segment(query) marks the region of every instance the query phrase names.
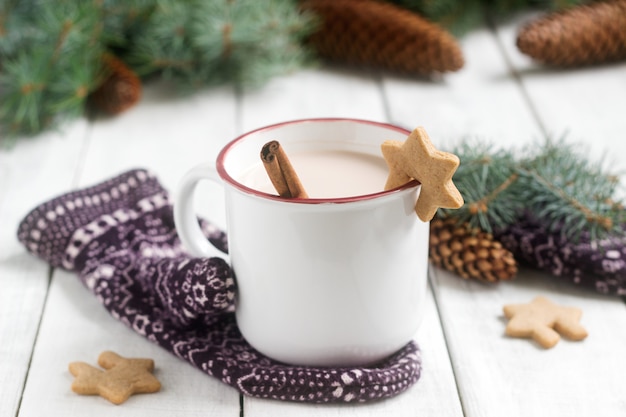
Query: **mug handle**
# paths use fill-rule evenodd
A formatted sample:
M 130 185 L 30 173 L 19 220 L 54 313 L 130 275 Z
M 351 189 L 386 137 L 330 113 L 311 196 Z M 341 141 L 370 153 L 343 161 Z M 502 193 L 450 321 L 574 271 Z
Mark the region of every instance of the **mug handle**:
M 184 248 L 192 255 L 198 257 L 213 257 L 215 256 L 224 258 L 225 254 L 212 245 L 202 231 L 199 224 L 194 208 L 193 199 L 197 184 L 203 180 L 208 180 L 222 185 L 221 180 L 215 168 L 212 164 L 204 163 L 193 168 L 184 175 L 179 184 L 174 206 L 173 207 L 175 226 Z

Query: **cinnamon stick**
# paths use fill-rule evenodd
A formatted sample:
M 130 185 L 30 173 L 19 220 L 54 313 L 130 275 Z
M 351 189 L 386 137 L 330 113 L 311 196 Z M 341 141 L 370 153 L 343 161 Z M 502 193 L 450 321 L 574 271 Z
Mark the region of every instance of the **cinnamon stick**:
M 276 190 L 281 197 L 288 198 L 309 198 L 304 188 L 288 158 L 285 152 L 278 141 L 270 141 L 263 146 L 260 155 L 267 173 Z

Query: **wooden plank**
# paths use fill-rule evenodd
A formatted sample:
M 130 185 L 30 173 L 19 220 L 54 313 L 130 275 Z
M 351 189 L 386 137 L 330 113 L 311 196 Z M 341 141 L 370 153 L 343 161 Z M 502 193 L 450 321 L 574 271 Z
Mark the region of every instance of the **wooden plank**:
M 49 278 L 49 266 L 28 254 L 16 237 L 18 223 L 36 205 L 56 195 L 71 186 L 87 132 L 85 121 L 79 121 L 64 127 L 64 131 L 44 133 L 34 138 L 20 139 L 12 149 L 0 149 L 0 216 L 2 223 L 0 238 L 0 330 L 2 371 L 0 375 L 0 416 L 16 416 L 28 370 L 31 354 L 48 288 Z
M 38 416 L 45 409 L 47 415 L 57 416 L 111 415 L 144 416 L 148 413 L 155 416 L 188 415 L 206 415 L 207 411 L 217 415 L 239 415 L 239 395 L 237 391 L 207 376 L 187 363 L 144 339 L 110 316 L 93 295 L 82 286 L 75 275 L 60 271 L 54 272 L 44 318 L 33 356 L 33 370 L 28 379 L 20 416 Z M 138 106 L 115 118 L 99 120 L 93 124 L 89 146 L 83 158 L 84 167 L 78 180 L 79 186 L 86 186 L 106 179 L 131 168 L 144 167 L 150 169 L 172 193 L 181 176 L 196 163 L 214 159 L 218 149 L 233 136 L 235 127 L 236 101 L 234 91 L 229 88 L 202 91 L 190 97 L 177 97 L 173 91 L 170 95 L 164 86 L 149 86 L 144 92 L 144 98 Z M 95 364 L 99 353 L 109 348 L 127 356 L 153 357 L 164 389 L 157 395 L 134 397 L 119 408 L 100 398 L 80 397 L 70 391 L 72 377 L 67 370 L 68 363 L 76 359 Z
M 376 82 L 376 78 L 372 73 L 347 72 L 343 69 L 327 69 L 305 70 L 272 80 L 262 88 L 244 91 L 241 110 L 242 130 L 245 131 L 275 123 L 304 118 L 337 117 L 359 118 L 383 122 L 388 121 L 386 117 L 384 103 L 381 99 L 380 87 Z
M 142 102 L 136 107 L 114 118 L 98 120 L 94 125 L 93 136 L 84 162 L 85 168 L 80 178 L 80 185 L 87 185 L 132 168 L 142 167 L 152 170 L 167 189 L 173 193 L 178 182 L 185 172 L 198 163 L 213 161 L 221 147 L 235 137 L 237 106 L 234 89 L 229 87 L 202 90 L 191 96 L 179 96 L 176 91 L 170 91 L 165 83 L 148 86 L 145 90 Z
M 141 167 L 151 170 L 173 197 L 178 183 L 188 170 L 200 163 L 214 162 L 220 149 L 237 135 L 237 124 L 238 104 L 234 88 L 227 87 L 202 90 L 191 96 L 181 96 L 164 83 L 150 86 L 145 90 L 143 100 L 139 106 L 126 113 L 114 118 L 100 120 L 94 127 L 93 139 L 85 156 L 85 168 L 80 178 L 80 185 L 88 185 L 133 168 Z M 221 188 L 213 184 L 200 183 L 196 195 L 197 213 L 223 227 L 225 223 L 224 201 Z
M 520 52 L 515 46 L 515 41 L 519 27 L 538 16 L 537 14 L 522 14 L 512 23 L 498 27 L 497 34 L 504 53 L 518 77 L 538 117 L 550 136 L 558 138 L 565 135 L 568 141 L 586 143 L 589 147 L 589 156 L 597 160 L 605 155 L 608 164 L 618 171 L 626 171 L 626 159 L 622 157 L 626 152 L 626 142 L 623 137 L 626 130 L 626 62 L 567 70 L 558 70 L 542 66 Z
M 466 281 L 451 273 L 435 269 L 432 274 L 435 291 L 458 382 L 466 416 L 522 416 L 539 415 L 554 416 L 591 415 L 616 416 L 623 414 L 626 404 L 620 385 L 626 370 L 622 349 L 626 344 L 626 308 L 620 299 L 598 295 L 565 285 L 553 277 L 534 271 L 523 271 L 516 281 L 487 286 L 477 282 Z M 589 333 L 589 337 L 581 342 L 562 340 L 552 349 L 545 350 L 529 340 L 509 338 L 503 334 L 507 320 L 503 317 L 502 306 L 506 304 L 530 302 L 536 295 L 544 295 L 557 304 L 580 307 L 583 311 L 582 323 Z
M 387 121 L 386 109 L 381 96 L 381 85 L 377 76 L 365 73 L 347 73 L 332 68 L 313 71 L 304 71 L 274 80 L 262 89 L 251 91 L 244 91 L 241 116 L 242 126 L 246 130 L 281 121 L 311 117 L 349 117 L 382 121 Z M 387 401 L 360 406 L 349 407 L 286 403 L 248 398 L 244 398 L 244 416 L 312 415 L 322 413 L 326 415 L 379 415 L 384 412 L 393 415 L 426 415 L 461 416 L 461 408 L 436 309 L 429 294 L 424 320 L 416 339 L 423 351 L 424 369 L 421 380 L 407 392 Z
M 493 142 L 498 145 L 507 146 L 532 138 L 540 137 L 542 132 L 520 90 L 520 86 L 510 72 L 500 50 L 496 39 L 489 30 L 480 28 L 469 33 L 459 40 L 466 60 L 465 66 L 459 72 L 447 74 L 436 80 L 405 78 L 386 75 L 383 80 L 384 91 L 389 108 L 391 121 L 411 129 L 423 125 L 438 147 L 444 148 L 453 144 L 462 138 L 476 138 Z

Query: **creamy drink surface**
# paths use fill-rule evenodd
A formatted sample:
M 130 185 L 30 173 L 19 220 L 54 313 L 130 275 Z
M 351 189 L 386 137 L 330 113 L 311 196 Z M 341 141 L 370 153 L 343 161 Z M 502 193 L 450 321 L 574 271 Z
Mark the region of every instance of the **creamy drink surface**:
M 312 150 L 300 152 L 289 153 L 289 158 L 302 183 L 310 198 L 337 198 L 371 194 L 383 191 L 388 174 L 388 168 L 382 156 L 375 156 L 363 153 L 335 150 Z M 238 180 L 247 187 L 271 194 L 277 194 L 261 162 L 258 163 L 242 174 Z

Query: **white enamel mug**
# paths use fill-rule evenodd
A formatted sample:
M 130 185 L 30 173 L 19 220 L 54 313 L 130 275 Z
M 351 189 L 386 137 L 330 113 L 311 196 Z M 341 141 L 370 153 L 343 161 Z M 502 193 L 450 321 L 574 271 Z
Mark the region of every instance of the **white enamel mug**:
M 393 190 L 343 198 L 290 200 L 249 188 L 237 180 L 259 160 L 259 153 L 265 143 L 277 139 L 285 149 L 311 150 L 328 149 L 358 152 L 381 157 L 380 145 L 385 139 L 404 140 L 411 132 L 391 125 L 355 119 L 306 119 L 277 124 L 246 133 L 226 145 L 217 157 L 216 165 L 201 165 L 191 170 L 181 181 L 174 207 L 176 227 L 183 243 L 191 254 L 202 258 L 216 253 L 200 231 L 193 207 L 193 195 L 197 182 L 206 179 L 222 184 L 224 189 L 230 261 L 237 281 L 236 318 L 242 334 L 251 345 L 266 356 L 290 364 L 324 366 L 350 366 L 374 363 L 396 352 L 413 338 L 421 321 L 427 284 L 429 224 L 419 221 L 413 209 L 421 186 L 415 181 Z

